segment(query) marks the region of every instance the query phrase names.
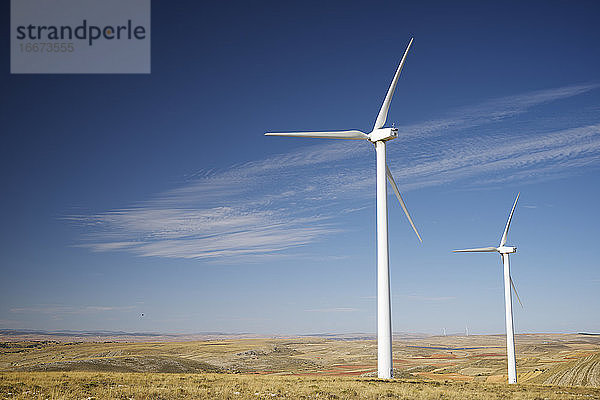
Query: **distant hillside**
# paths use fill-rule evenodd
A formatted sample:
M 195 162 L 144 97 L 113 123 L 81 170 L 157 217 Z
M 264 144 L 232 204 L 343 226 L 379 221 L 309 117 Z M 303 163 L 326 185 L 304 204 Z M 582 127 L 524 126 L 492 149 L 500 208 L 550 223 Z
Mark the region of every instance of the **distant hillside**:
M 0 329 L 0 341 L 25 341 L 29 340 L 40 341 L 75 342 L 104 342 L 108 341 L 129 342 L 154 341 L 164 342 L 173 341 L 218 340 L 233 339 L 274 338 L 295 338 L 306 337 L 325 338 L 333 340 L 376 340 L 376 335 L 372 333 L 315 333 L 292 335 L 270 335 L 250 333 L 203 332 L 186 334 L 178 333 L 136 332 L 112 331 L 101 330 L 91 331 L 82 331 L 62 330 L 56 331 Z M 432 335 L 420 333 L 397 332 L 392 335 L 395 340 L 423 339 Z
M 64 330 L 58 331 L 26 330 L 0 329 L 0 341 L 46 341 L 69 342 L 104 342 L 108 341 L 129 342 L 157 341 L 161 342 L 170 341 L 185 341 L 206 340 L 235 339 L 265 337 L 260 335 L 245 333 L 238 334 L 236 333 L 204 332 L 189 334 L 182 334 L 142 332 L 104 331 L 105 330 L 91 331 L 76 331 Z

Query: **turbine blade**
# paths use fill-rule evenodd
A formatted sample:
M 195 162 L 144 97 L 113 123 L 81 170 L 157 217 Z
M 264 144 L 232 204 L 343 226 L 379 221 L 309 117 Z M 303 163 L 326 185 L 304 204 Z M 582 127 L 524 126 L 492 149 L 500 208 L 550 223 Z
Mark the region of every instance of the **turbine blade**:
M 469 249 L 453 250 L 453 252 L 493 252 L 497 251 L 497 248 L 495 247 L 486 247 L 484 248 L 473 248 Z
M 388 112 L 392 97 L 405 61 L 408 52 L 410 48 L 414 38 L 411 39 L 396 72 L 380 110 L 374 126 L 373 130 L 378 129 L 383 127 L 386 121 Z
M 510 282 L 512 287 L 514 291 L 518 301 L 522 308 L 524 308 L 522 303 L 520 299 L 517 291 L 516 286 L 515 286 L 511 275 L 510 280 Z
M 508 220 L 500 243 L 500 247 L 504 246 L 507 240 L 507 236 L 512 217 L 518 200 L 520 195 L 520 191 L 516 198 L 513 206 Z
M 386 163 L 386 172 L 388 180 L 390 183 L 396 196 L 398 199 L 404 212 L 410 223 L 414 231 L 418 237 L 421 243 L 422 239 L 416 227 L 415 226 L 411 217 L 403 200 L 389 168 Z
M 360 131 L 356 130 L 349 130 L 347 131 L 331 131 L 309 132 L 268 132 L 264 134 L 267 136 L 279 136 L 302 137 L 318 138 L 339 139 L 352 139 L 357 140 L 364 139 L 368 139 L 368 135 Z

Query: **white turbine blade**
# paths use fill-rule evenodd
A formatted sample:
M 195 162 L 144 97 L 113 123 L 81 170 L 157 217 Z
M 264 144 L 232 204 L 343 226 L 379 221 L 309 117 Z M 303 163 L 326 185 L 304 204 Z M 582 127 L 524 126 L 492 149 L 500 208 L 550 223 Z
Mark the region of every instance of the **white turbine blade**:
M 347 131 L 332 131 L 310 132 L 268 132 L 264 134 L 267 136 L 280 136 L 301 137 L 318 138 L 341 139 L 352 139 L 356 140 L 363 139 L 368 139 L 368 135 L 360 131 L 356 130 L 349 130 Z
M 484 248 L 475 248 L 469 249 L 453 250 L 453 252 L 493 252 L 497 251 L 497 248 L 495 247 L 486 247 Z
M 373 130 L 378 129 L 383 127 L 386 121 L 388 112 L 392 97 L 405 61 L 408 52 L 410 48 L 414 38 L 411 39 L 400 63 L 393 79 L 378 115 Z
M 511 276 L 510 279 L 510 281 L 512 288 L 514 291 L 518 301 L 522 308 L 524 308 L 524 307 L 519 297 L 518 293 Z
M 518 200 L 520 195 L 520 191 L 516 198 L 513 206 L 508 220 L 500 243 L 500 247 L 504 246 L 507 240 L 507 236 L 512 217 Z
M 421 243 L 422 239 L 414 224 L 412 219 L 402 198 L 398 188 L 389 169 L 389 168 L 386 164 L 386 172 L 388 180 L 392 186 L 394 192 L 400 203 L 402 208 L 410 223 L 414 231 L 418 237 Z

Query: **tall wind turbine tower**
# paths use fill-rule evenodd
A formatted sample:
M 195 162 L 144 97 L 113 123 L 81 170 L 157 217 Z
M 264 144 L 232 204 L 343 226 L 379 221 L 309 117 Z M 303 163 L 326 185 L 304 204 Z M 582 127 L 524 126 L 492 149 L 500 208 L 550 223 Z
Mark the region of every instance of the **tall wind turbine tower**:
M 506 246 L 508 232 L 512 217 L 520 194 L 518 192 L 499 245 L 498 247 L 491 247 L 456 250 L 452 252 L 498 252 L 501 256 L 504 269 L 504 282 L 505 304 L 506 332 L 506 339 L 508 366 L 508 380 L 511 385 L 517 382 L 515 354 L 514 335 L 512 307 L 512 303 L 511 286 L 514 291 L 520 304 L 521 302 L 510 274 L 509 254 L 516 252 L 516 247 L 512 246 Z
M 390 293 L 389 268 L 387 204 L 387 197 L 386 176 L 412 227 L 421 242 L 422 241 L 403 200 L 386 161 L 386 142 L 398 137 L 398 128 L 384 128 L 391 100 L 407 55 L 413 41 L 411 39 L 391 83 L 372 130 L 369 134 L 357 130 L 337 131 L 265 133 L 269 136 L 284 136 L 341 139 L 368 140 L 374 144 L 376 152 L 377 220 L 377 302 L 378 378 L 389 379 L 393 377 L 392 350 L 391 298 Z

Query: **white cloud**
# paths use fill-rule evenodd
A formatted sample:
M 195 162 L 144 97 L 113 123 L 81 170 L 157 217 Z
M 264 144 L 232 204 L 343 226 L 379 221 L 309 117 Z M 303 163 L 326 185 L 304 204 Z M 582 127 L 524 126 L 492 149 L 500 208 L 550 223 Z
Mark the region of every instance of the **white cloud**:
M 408 160 L 409 165 L 396 172 L 398 168 L 393 163 L 391 167 L 397 180 L 404 182 L 403 188 L 411 189 L 444 184 L 470 178 L 474 180 L 470 183 L 478 185 L 536 178 L 552 178 L 554 173 L 560 173 L 587 165 L 598 164 L 600 160 L 600 124 L 586 126 L 553 132 L 542 132 L 531 135 L 512 136 L 509 141 L 504 138 L 475 138 L 468 143 L 446 149 L 438 143 L 430 144 L 429 149 L 433 152 L 437 152 L 441 156 L 425 161 Z
M 127 250 L 142 256 L 153 256 L 174 258 L 207 259 L 219 260 L 224 258 L 241 257 L 248 261 L 264 256 L 272 256 L 286 249 L 307 244 L 322 236 L 337 233 L 340 229 L 332 227 L 325 216 L 286 216 L 281 212 L 253 210 L 241 205 L 232 207 L 219 207 L 199 210 L 167 209 L 148 206 L 89 216 L 71 216 L 66 218 L 90 226 L 97 227 L 101 230 L 91 232 L 86 241 L 78 246 L 90 247 L 94 251 Z
M 127 251 L 140 256 L 198 259 L 214 262 L 259 261 L 276 257 L 297 256 L 300 247 L 341 232 L 340 216 L 363 209 L 374 195 L 374 153 L 369 142 L 325 141 L 292 152 L 233 166 L 225 171 L 198 173 L 191 182 L 129 208 L 90 215 L 72 215 L 65 218 L 82 225 L 85 230 L 82 242 L 78 244 L 96 251 Z M 453 183 L 465 187 L 484 187 L 499 183 L 539 181 L 575 173 L 583 167 L 600 166 L 600 124 L 597 113 L 577 107 L 577 115 L 568 124 L 561 120 L 560 128 L 549 129 L 556 121 L 555 111 L 544 112 L 543 105 L 591 92 L 600 85 L 590 84 L 545 90 L 498 99 L 458 110 L 446 117 L 400 128 L 400 138 L 388 146 L 388 163 L 402 191 Z M 526 125 L 514 125 L 515 116 L 532 120 Z M 324 255 L 333 258 L 340 254 Z

